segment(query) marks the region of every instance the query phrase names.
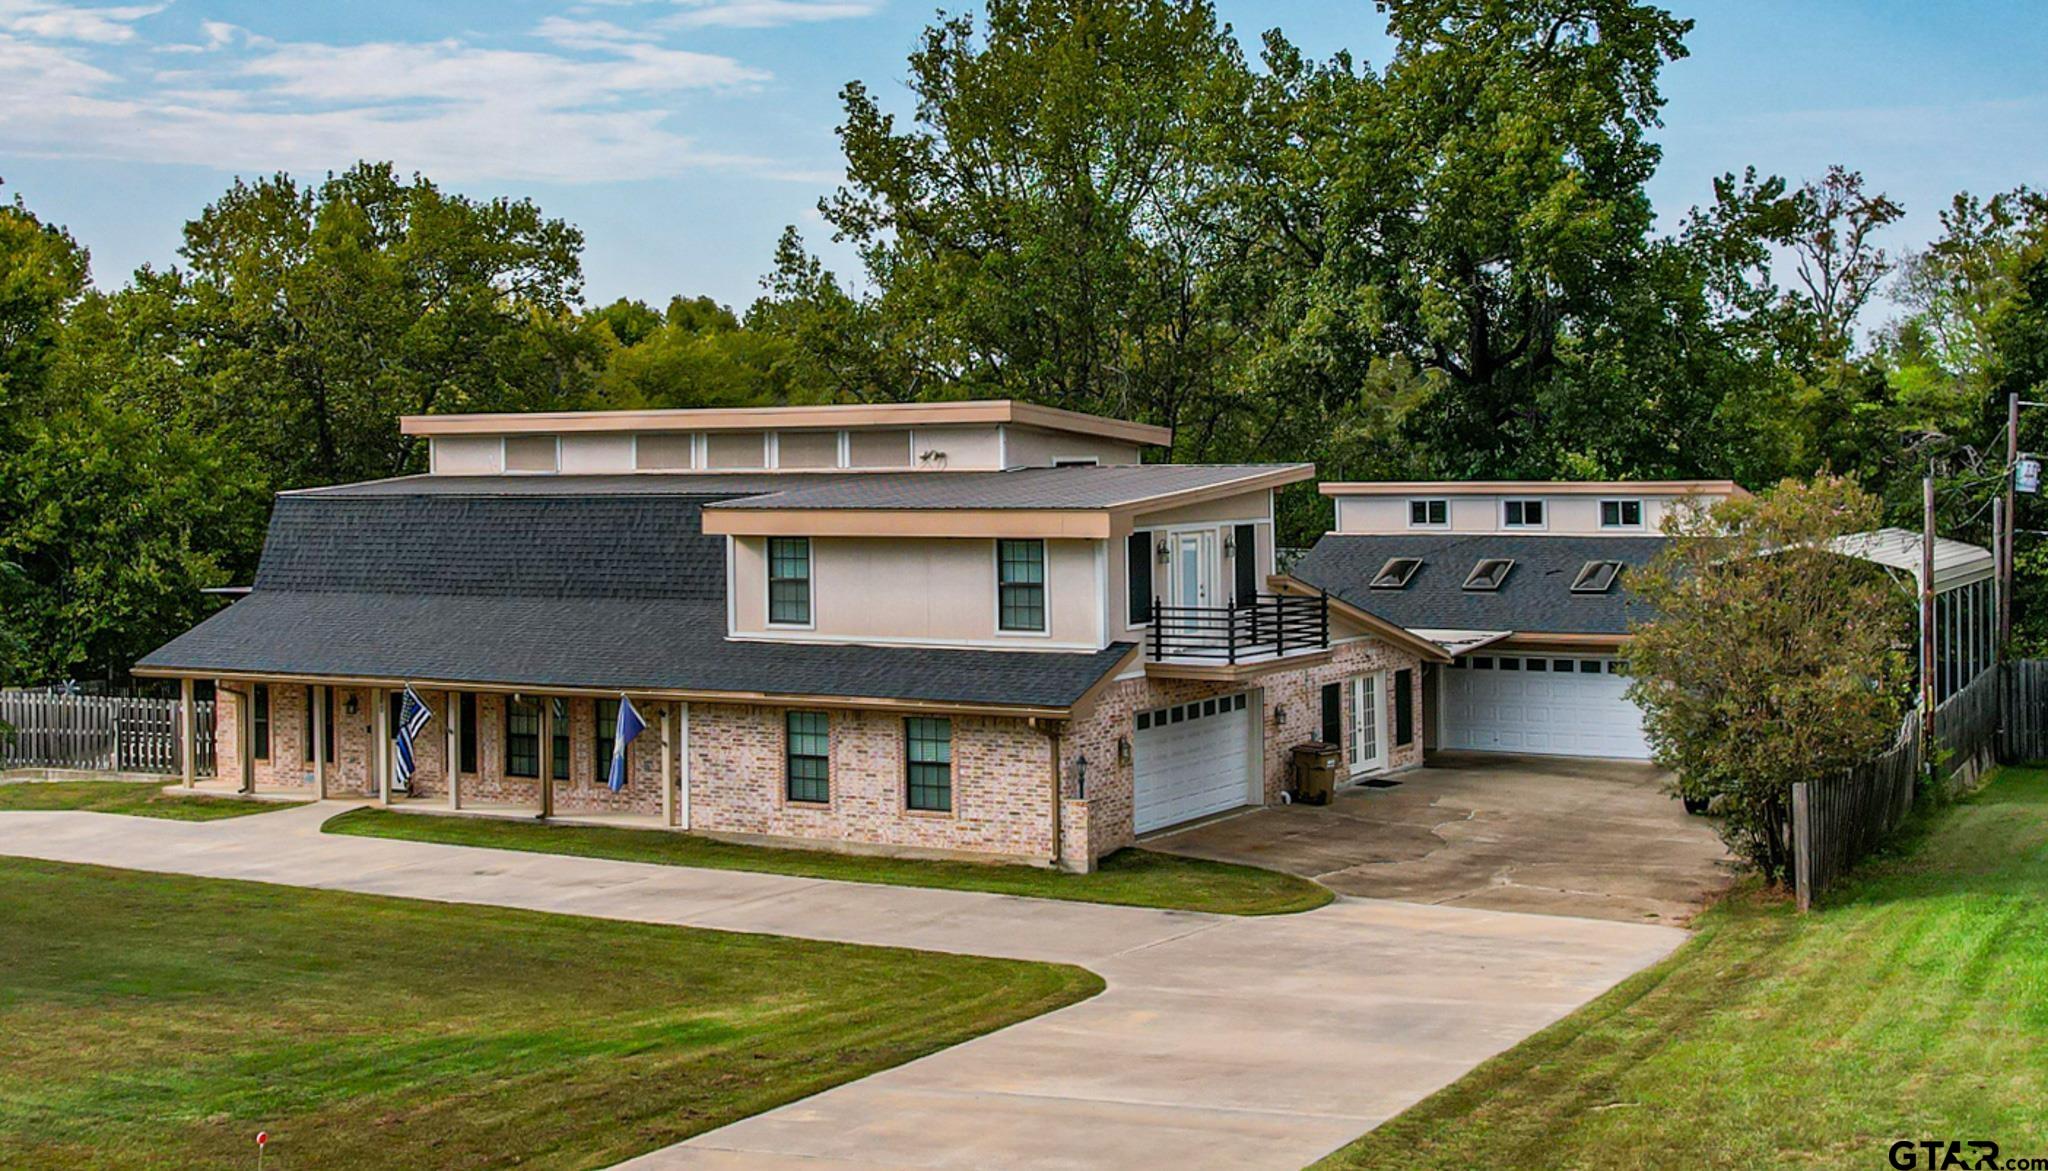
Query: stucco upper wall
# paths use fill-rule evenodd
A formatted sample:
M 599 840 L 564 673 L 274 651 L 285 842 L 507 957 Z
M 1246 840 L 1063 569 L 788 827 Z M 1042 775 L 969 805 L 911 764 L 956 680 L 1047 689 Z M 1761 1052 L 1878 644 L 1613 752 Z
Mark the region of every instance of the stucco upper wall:
M 1099 650 L 1102 587 L 1098 557 L 1102 541 L 1050 540 L 1046 542 L 1046 605 L 1048 630 L 1044 633 L 998 631 L 995 540 L 982 539 L 812 538 L 812 626 L 806 630 L 767 625 L 766 537 L 736 537 L 732 539 L 732 631 L 738 636 L 787 638 L 796 641 L 860 641 L 1002 646 L 1017 649 Z
M 1005 466 L 1010 467 L 1048 467 L 1060 462 L 1094 460 L 1103 465 L 1127 465 L 1141 462 L 1140 447 L 1136 444 L 1105 437 L 1053 431 L 1021 426 L 1011 426 L 1005 429 Z
M 1443 495 L 1420 491 L 1412 495 L 1371 495 L 1335 497 L 1335 532 L 1349 534 L 1394 534 L 1419 531 L 1548 533 L 1562 535 L 1655 535 L 1669 511 L 1687 496 L 1682 493 L 1645 493 L 1620 490 L 1609 493 L 1550 494 L 1539 491 L 1476 495 Z M 1539 528 L 1509 528 L 1504 525 L 1504 503 L 1509 500 L 1543 500 L 1544 524 Z M 1602 527 L 1601 502 L 1612 500 L 1640 501 L 1643 523 L 1634 526 Z M 1411 501 L 1441 499 L 1448 505 L 1448 525 L 1418 526 L 1410 523 Z

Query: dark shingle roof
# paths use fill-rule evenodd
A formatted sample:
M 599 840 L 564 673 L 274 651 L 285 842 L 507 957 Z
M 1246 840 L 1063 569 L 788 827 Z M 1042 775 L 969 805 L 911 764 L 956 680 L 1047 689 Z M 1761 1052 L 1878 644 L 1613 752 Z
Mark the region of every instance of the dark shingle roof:
M 1408 629 L 1451 629 L 1554 633 L 1625 634 L 1630 621 L 1648 617 L 1646 610 L 1627 596 L 1627 568 L 1611 591 L 1599 594 L 1573 594 L 1569 587 L 1587 561 L 1620 560 L 1628 568 L 1645 564 L 1664 547 L 1664 537 L 1554 536 L 1420 533 L 1384 535 L 1325 535 L 1293 569 L 1291 575 L 1376 616 Z M 1498 591 L 1466 591 L 1462 585 L 1476 563 L 1484 558 L 1513 558 L 1514 565 Z M 1368 587 L 1373 576 L 1391 557 L 1420 557 L 1422 565 L 1404 590 L 1375 590 Z
M 419 495 L 382 492 L 289 494 L 278 501 L 253 593 L 143 659 L 140 666 L 164 670 L 430 680 L 513 686 L 683 690 L 797 696 L 833 696 L 1025 707 L 1068 707 L 1126 656 L 1130 644 L 1078 653 L 785 644 L 726 640 L 724 543 L 701 533 L 701 498 L 666 495 Z

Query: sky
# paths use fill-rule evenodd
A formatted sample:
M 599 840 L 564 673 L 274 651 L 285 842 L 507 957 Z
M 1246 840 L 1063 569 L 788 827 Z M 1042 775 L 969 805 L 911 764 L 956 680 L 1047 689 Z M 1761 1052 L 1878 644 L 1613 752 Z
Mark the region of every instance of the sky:
M 792 223 L 845 274 L 853 259 L 832 245 L 814 204 L 839 181 L 839 88 L 858 78 L 898 111 L 907 107 L 904 58 L 934 11 L 929 0 L 351 0 L 185 0 L 117 5 L 0 0 L 0 199 L 16 195 L 91 248 L 98 283 L 115 287 L 139 265 L 174 265 L 182 226 L 235 178 L 283 170 L 312 179 L 362 158 L 385 159 L 471 197 L 524 196 L 584 229 L 587 301 L 706 294 L 741 309 L 755 297 L 782 227 Z M 1672 0 L 1673 12 L 1696 21 L 1687 57 L 1665 70 L 1664 162 L 1650 190 L 1665 227 L 1708 198 L 1713 176 L 1750 165 L 1800 181 L 1842 162 L 1908 209 L 1883 242 L 1895 252 L 1919 246 L 1940 230 L 1937 215 L 1955 192 L 2048 186 L 2048 5 L 2035 0 Z M 1219 1 L 1219 12 L 1248 43 L 1275 26 L 1316 57 L 1344 48 L 1375 64 L 1389 56 L 1383 20 L 1368 0 Z

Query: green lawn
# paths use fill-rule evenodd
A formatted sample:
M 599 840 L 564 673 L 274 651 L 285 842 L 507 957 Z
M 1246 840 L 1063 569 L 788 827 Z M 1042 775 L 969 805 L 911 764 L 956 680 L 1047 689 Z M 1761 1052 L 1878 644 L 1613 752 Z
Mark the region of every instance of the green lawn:
M 735 844 L 672 831 L 542 824 L 489 818 L 444 816 L 361 809 L 327 821 L 326 832 L 716 869 L 753 871 L 827 879 L 1243 915 L 1295 913 L 1324 905 L 1334 896 L 1312 881 L 1264 869 L 1188 858 L 1139 849 L 1124 849 L 1104 859 L 1096 873 L 1079 875 L 1028 865 L 914 860 Z
M 2048 1156 L 2048 855 L 2048 770 L 2012 768 L 1974 797 L 1927 817 L 1819 913 L 1802 917 L 1780 899 L 1742 892 L 1697 919 L 1698 936 L 1673 956 L 1326 1160 L 1320 1167 L 1882 1167 L 1895 1139 L 1993 1140 L 2005 1156 Z
M 0 1168 L 250 1167 L 259 1129 L 272 1135 L 268 1168 L 599 1167 L 1095 994 L 1101 981 L 1080 968 L 704 931 L 0 858 Z
M 149 781 L 138 782 L 95 780 L 48 782 L 35 781 L 0 784 L 0 812 L 74 810 L 137 815 L 188 821 L 207 821 L 269 812 L 290 807 L 291 803 L 220 797 L 188 796 L 165 792 L 165 782 Z

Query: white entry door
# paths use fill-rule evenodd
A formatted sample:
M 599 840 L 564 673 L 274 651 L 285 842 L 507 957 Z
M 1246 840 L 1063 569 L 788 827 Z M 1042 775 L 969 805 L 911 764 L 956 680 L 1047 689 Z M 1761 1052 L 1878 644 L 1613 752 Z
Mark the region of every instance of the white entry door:
M 1135 714 L 1133 737 L 1134 759 L 1134 826 L 1141 833 L 1251 803 L 1256 756 L 1252 747 L 1253 713 L 1259 709 L 1248 692 L 1188 702 Z
M 1216 555 L 1216 536 L 1213 531 L 1178 533 L 1174 539 L 1174 605 L 1185 607 L 1211 606 L 1211 583 L 1215 577 Z
M 1383 716 L 1385 693 L 1385 673 L 1374 673 L 1354 677 L 1351 681 L 1352 704 L 1349 753 L 1350 772 L 1354 776 L 1382 771 L 1387 767 L 1387 747 Z

